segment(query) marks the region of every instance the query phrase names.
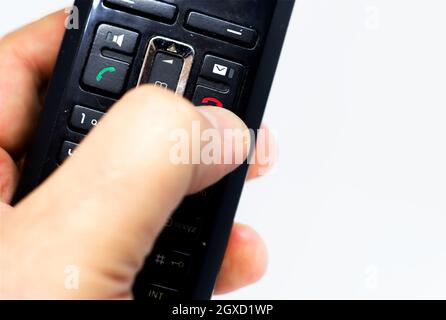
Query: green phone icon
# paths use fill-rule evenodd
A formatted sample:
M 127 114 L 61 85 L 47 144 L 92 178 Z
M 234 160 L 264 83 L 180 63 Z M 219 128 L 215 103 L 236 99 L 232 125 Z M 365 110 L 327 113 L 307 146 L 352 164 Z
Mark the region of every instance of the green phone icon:
M 108 66 L 99 71 L 96 77 L 97 82 L 100 82 L 103 78 L 104 74 L 109 73 L 113 73 L 117 71 L 117 69 L 116 68 L 112 66 Z

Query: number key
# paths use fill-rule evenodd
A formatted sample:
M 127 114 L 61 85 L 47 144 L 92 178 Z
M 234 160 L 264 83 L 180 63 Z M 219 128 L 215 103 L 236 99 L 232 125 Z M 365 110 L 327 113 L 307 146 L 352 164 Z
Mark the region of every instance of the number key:
M 82 106 L 78 105 L 74 107 L 70 121 L 70 125 L 75 129 L 79 130 L 83 132 L 87 132 L 96 126 L 101 118 L 105 114 Z
M 65 141 L 62 146 L 59 156 L 59 164 L 62 164 L 65 160 L 73 155 L 75 148 L 79 145 L 77 144 L 69 141 Z

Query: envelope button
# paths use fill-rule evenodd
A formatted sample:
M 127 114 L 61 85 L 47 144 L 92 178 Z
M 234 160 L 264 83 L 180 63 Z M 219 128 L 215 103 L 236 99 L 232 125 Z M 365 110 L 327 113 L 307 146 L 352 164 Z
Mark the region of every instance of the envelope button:
M 222 65 L 216 64 L 214 64 L 213 73 L 221 76 L 226 77 L 228 69 L 228 67 Z
M 210 80 L 223 83 L 228 85 L 232 87 L 234 86 L 238 86 L 244 70 L 244 68 L 241 64 L 211 55 L 207 55 L 204 60 L 200 76 L 201 76 Z

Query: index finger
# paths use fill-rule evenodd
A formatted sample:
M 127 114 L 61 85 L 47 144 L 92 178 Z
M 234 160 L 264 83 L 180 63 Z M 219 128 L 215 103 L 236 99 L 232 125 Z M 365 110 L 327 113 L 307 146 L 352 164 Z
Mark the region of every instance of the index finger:
M 5 36 L 0 42 L 0 68 L 1 72 L 0 77 L 0 146 L 12 155 L 17 157 L 21 154 L 34 130 L 41 107 L 41 92 L 45 87 L 53 69 L 64 32 L 64 22 L 66 15 L 63 11 L 59 11 Z

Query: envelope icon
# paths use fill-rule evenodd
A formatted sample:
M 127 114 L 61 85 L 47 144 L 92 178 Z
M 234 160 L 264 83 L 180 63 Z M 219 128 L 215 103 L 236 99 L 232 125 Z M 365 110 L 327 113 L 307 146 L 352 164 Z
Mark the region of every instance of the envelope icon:
M 216 64 L 215 64 L 213 69 L 213 73 L 219 75 L 226 77 L 228 71 L 228 67 L 222 65 Z

